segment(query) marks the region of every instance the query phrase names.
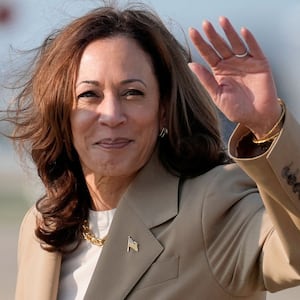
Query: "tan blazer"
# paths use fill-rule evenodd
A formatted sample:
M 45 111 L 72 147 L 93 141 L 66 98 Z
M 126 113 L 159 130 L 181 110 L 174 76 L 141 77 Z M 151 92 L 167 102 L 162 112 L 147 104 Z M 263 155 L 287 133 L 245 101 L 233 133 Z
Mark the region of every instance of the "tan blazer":
M 267 210 L 265 210 L 253 181 L 235 164 L 217 167 L 203 175 L 179 184 L 179 180 L 165 171 L 158 162 L 155 156 L 139 174 L 122 199 L 117 209 L 107 240 L 84 299 L 89 300 L 103 299 L 108 300 L 195 300 L 230 300 L 236 299 L 253 300 L 265 299 L 265 290 L 274 291 L 300 283 L 300 192 L 299 187 L 300 149 L 299 126 L 291 116 L 287 115 L 284 128 L 278 140 L 266 154 L 250 159 L 237 159 L 238 164 L 248 172 L 257 182 Z M 35 218 L 35 211 L 31 210 L 24 219 L 20 234 L 18 263 L 19 267 L 16 294 L 16 300 L 52 300 L 56 298 L 58 287 L 62 254 L 43 251 L 34 236 Z M 231 153 L 234 154 L 238 138 L 243 134 L 244 128 L 238 128 L 230 143 Z M 128 247 L 128 236 L 138 243 L 138 252 Z

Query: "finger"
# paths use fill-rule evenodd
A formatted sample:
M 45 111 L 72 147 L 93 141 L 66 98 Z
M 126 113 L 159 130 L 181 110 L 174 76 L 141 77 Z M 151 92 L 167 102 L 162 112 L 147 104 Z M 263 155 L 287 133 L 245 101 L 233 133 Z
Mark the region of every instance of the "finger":
M 245 41 L 252 56 L 258 59 L 265 59 L 265 56 L 257 41 L 254 36 L 247 28 L 243 27 L 241 30 L 241 34 L 243 37 Z
M 225 17 L 221 16 L 219 19 L 220 26 L 221 26 L 224 31 L 229 42 L 231 46 L 232 50 L 233 53 L 236 54 L 240 55 L 245 53 L 247 51 L 247 47 L 244 42 L 241 38 L 240 36 L 234 28 L 229 20 Z
M 190 68 L 197 77 L 198 79 L 202 84 L 212 98 L 213 99 L 217 98 L 216 97 L 217 92 L 218 88 L 218 84 L 215 79 L 213 75 L 203 66 L 201 64 L 195 63 L 194 62 L 188 64 Z
M 196 29 L 190 27 L 189 31 L 189 35 L 191 40 L 204 60 L 212 67 L 214 67 L 221 59 L 212 46 L 205 41 L 201 35 Z
M 202 27 L 203 25 L 203 30 L 205 33 L 208 39 L 215 49 L 220 55 L 221 57 L 225 59 L 230 57 L 233 55 L 231 47 L 228 44 L 222 36 L 218 34 L 212 24 L 208 21 L 204 21 Z

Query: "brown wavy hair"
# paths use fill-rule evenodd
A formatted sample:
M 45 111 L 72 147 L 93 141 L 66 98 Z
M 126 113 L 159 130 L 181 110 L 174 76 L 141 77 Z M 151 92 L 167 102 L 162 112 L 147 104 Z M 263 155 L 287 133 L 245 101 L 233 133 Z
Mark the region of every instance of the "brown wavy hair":
M 145 7 L 129 7 L 122 10 L 114 7 L 103 7 L 94 10 L 49 36 L 40 47 L 30 74 L 30 80 L 26 82 L 14 103 L 6 120 L 14 124 L 15 131 L 11 137 L 17 145 L 19 153 L 29 152 L 45 187 L 45 193 L 37 202 L 36 207 L 41 216 L 37 225 L 36 234 L 44 248 L 50 251 L 67 251 L 69 245 L 77 246 L 80 241 L 82 221 L 88 217 L 88 211 L 91 199 L 83 174 L 78 156 L 73 146 L 70 122 L 70 115 L 75 95 L 75 82 L 82 53 L 88 44 L 95 40 L 120 35 L 124 35 L 137 41 L 140 46 L 151 57 L 159 86 L 161 105 L 165 107 L 168 136 L 158 141 L 158 151 L 161 162 L 169 172 L 184 178 L 197 176 L 220 164 L 225 164 L 228 160 L 220 134 L 218 117 L 215 107 L 207 93 L 189 69 L 187 63 L 191 61 L 190 52 L 183 47 L 168 30 L 156 13 Z

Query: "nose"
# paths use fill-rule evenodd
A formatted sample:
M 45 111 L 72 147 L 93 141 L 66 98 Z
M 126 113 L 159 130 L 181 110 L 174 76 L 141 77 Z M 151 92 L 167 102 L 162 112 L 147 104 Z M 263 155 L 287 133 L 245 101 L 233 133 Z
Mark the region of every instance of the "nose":
M 111 127 L 115 127 L 126 122 L 127 118 L 124 111 L 122 103 L 122 100 L 118 97 L 114 95 L 105 95 L 98 107 L 98 115 L 99 113 L 98 121 L 103 125 L 105 125 Z

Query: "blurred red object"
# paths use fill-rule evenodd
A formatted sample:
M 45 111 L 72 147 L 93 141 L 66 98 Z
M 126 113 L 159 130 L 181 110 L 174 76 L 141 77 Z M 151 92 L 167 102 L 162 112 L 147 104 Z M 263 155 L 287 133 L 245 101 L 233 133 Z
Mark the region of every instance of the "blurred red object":
M 0 26 L 1 24 L 3 25 L 10 22 L 12 19 L 12 12 L 11 8 L 7 5 L 0 4 Z

